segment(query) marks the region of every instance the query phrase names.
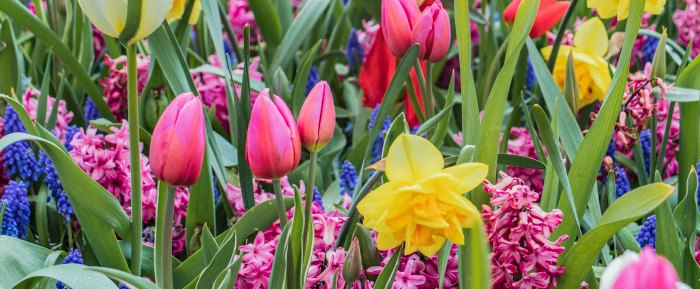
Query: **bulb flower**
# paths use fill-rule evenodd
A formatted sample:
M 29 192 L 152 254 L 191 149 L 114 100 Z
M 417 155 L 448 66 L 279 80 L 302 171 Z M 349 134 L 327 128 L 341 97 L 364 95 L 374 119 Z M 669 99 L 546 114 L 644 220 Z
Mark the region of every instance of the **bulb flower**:
M 180 20 L 183 16 L 187 6 L 189 4 L 189 0 L 173 0 L 173 5 L 166 18 L 169 21 Z M 195 0 L 188 22 L 190 25 L 194 25 L 198 22 L 202 9 L 201 0 Z
M 618 20 L 623 20 L 627 18 L 629 14 L 630 0 L 587 0 L 587 8 L 596 9 L 598 16 L 604 19 L 608 19 L 616 16 Z M 656 15 L 660 15 L 663 10 L 667 0 L 646 0 L 644 7 L 644 12 Z
M 530 32 L 530 38 L 536 38 L 543 35 L 557 24 L 565 14 L 570 4 L 570 1 L 542 0 L 540 3 L 535 21 Z M 512 25 L 515 19 L 521 0 L 514 0 L 508 5 L 503 14 L 504 21 L 510 25 Z
M 314 86 L 307 97 L 300 111 L 298 125 L 301 141 L 309 151 L 318 152 L 329 142 L 333 135 L 335 127 L 335 109 L 330 87 L 326 81 L 322 81 Z
M 381 25 L 384 37 L 387 41 L 388 46 L 392 52 L 397 57 L 402 57 L 412 44 L 412 31 L 414 26 L 418 20 L 421 13 L 415 0 L 382 0 L 381 19 Z
M 255 176 L 264 179 L 280 179 L 295 169 L 299 164 L 301 153 L 301 142 L 298 127 L 290 110 L 281 98 L 275 95 L 270 96 L 269 92 L 266 88 L 258 96 L 252 109 L 251 118 L 247 133 L 246 146 L 246 160 Z
M 599 18 L 591 18 L 578 28 L 574 36 L 573 46 L 561 46 L 556 56 L 552 56 L 552 46 L 543 47 L 541 51 L 545 58 L 556 57 L 556 62 L 553 71 L 553 77 L 563 92 L 565 82 L 567 61 L 569 54 L 573 54 L 574 66 L 575 73 L 577 77 L 580 95 L 579 98 L 580 108 L 596 101 L 602 101 L 611 82 L 610 72 L 611 68 L 607 61 L 603 58 L 608 50 L 608 41 L 607 32 L 603 23 Z
M 466 163 L 444 169 L 444 160 L 439 150 L 427 140 L 417 135 L 402 134 L 394 142 L 389 150 L 385 168 L 388 181 L 367 195 L 358 205 L 358 210 L 364 217 L 364 225 L 378 232 L 377 247 L 381 250 L 388 250 L 396 247 L 405 242 L 405 255 L 419 251 L 425 256 L 432 256 L 441 248 L 446 239 L 456 244 L 464 244 L 463 228 L 472 227 L 481 220 L 477 208 L 462 195 L 480 184 L 487 174 L 488 166 L 480 163 Z
M 411 43 L 419 43 L 419 48 L 418 57 L 431 62 L 438 62 L 442 60 L 448 51 L 451 40 L 451 31 L 449 17 L 440 0 L 435 0 L 432 4 L 426 7 L 421 14 L 413 28 L 411 39 Z
M 171 104 L 166 108 L 156 125 L 151 139 L 150 152 L 150 161 L 153 173 L 160 180 L 174 186 L 190 186 L 196 183 L 199 177 L 204 157 L 206 142 L 204 114 L 200 100 L 190 93 L 184 93 L 175 98 Z
M 680 282 L 677 274 L 672 264 L 665 258 L 657 255 L 652 248 L 645 247 L 640 254 L 628 251 L 611 262 L 603 273 L 600 279 L 599 289 L 625 289 L 629 288 L 644 289 L 680 289 L 691 288 Z
M 128 19 L 128 12 L 129 0 L 78 0 L 79 4 L 85 14 L 90 20 L 94 26 L 98 28 L 101 32 L 109 36 L 120 39 L 125 43 L 132 44 L 147 37 L 159 27 L 166 18 L 173 5 L 173 0 L 155 0 L 141 1 L 140 16 Z M 138 20 L 137 26 L 131 27 L 127 20 Z M 125 30 L 128 26 L 130 28 Z

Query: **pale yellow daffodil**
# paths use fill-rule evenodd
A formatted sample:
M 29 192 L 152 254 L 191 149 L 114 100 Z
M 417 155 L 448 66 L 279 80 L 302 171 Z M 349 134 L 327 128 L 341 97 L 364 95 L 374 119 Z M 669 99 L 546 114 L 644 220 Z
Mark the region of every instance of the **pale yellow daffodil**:
M 173 0 L 173 6 L 166 18 L 169 21 L 180 20 L 178 19 L 182 18 L 189 0 Z M 188 22 L 190 25 L 194 25 L 198 22 L 202 9 L 201 0 L 195 0 Z
M 623 20 L 627 18 L 629 14 L 630 0 L 588 0 L 587 4 L 588 8 L 595 9 L 600 17 L 604 19 L 608 19 L 617 16 L 617 20 Z M 644 7 L 644 12 L 656 15 L 660 14 L 663 11 L 666 0 L 646 0 Z
M 443 158 L 439 150 L 427 140 L 416 135 L 402 134 L 394 142 L 389 150 L 386 162 L 386 176 L 388 181 L 370 193 L 358 204 L 357 209 L 364 217 L 364 224 L 378 233 L 377 246 L 381 251 L 394 248 L 405 242 L 405 255 L 418 251 L 427 256 L 433 256 L 447 240 L 460 245 L 465 243 L 462 228 L 470 228 L 480 221 L 479 210 L 468 200 L 463 195 L 481 184 L 488 172 L 488 166 L 480 163 L 467 163 L 445 168 Z
M 574 36 L 574 47 L 562 45 L 559 50 L 553 72 L 553 78 L 563 91 L 566 77 L 566 67 L 569 54 L 573 53 L 574 68 L 578 82 L 579 88 L 579 102 L 582 107 L 597 101 L 602 101 L 611 82 L 611 67 L 607 61 L 603 58 L 608 50 L 608 37 L 607 32 L 603 23 L 598 17 L 590 19 L 578 28 Z M 544 58 L 551 58 L 552 46 L 548 46 L 541 49 Z

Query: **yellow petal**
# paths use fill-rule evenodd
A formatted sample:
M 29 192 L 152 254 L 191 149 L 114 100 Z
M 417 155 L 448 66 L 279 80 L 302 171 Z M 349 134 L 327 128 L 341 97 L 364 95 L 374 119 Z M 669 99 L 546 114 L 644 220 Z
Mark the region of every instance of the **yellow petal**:
M 434 256 L 437 252 L 443 245 L 445 242 L 445 238 L 437 235 L 433 235 L 432 238 L 432 244 L 426 246 L 422 246 L 418 249 L 424 256 L 429 257 Z
M 156 29 L 160 27 L 171 9 L 173 4 L 173 0 L 150 0 L 146 1 L 142 1 L 141 14 L 141 21 L 138 29 L 135 35 L 129 41 L 130 45 L 145 38 L 155 31 Z
M 83 11 L 95 27 L 103 33 L 114 38 L 118 38 L 125 25 L 127 14 L 127 1 L 123 0 L 79 0 L 79 3 Z
M 662 11 L 663 13 L 665 2 L 666 4 L 666 0 L 647 0 L 649 1 L 645 1 L 645 6 L 644 11 L 655 15 L 661 14 Z
M 403 186 L 401 182 L 396 181 L 385 183 L 376 189 L 372 191 L 358 203 L 357 208 L 360 213 L 366 218 L 371 218 L 378 219 L 381 215 L 387 211 L 388 206 L 392 205 L 398 189 Z
M 386 163 L 386 170 L 387 178 L 391 181 L 397 180 L 412 181 L 416 181 L 424 177 L 429 176 L 442 170 L 444 165 L 442 155 L 436 147 L 426 139 L 418 136 L 407 134 L 402 134 L 394 141 L 389 150 Z
M 458 186 L 454 188 L 454 192 L 457 193 L 462 194 L 470 191 L 482 183 L 484 179 L 488 173 L 488 165 L 480 163 L 466 163 L 447 168 L 442 171 L 458 180 Z
M 611 17 L 617 16 L 618 4 L 619 0 L 588 0 L 587 3 L 588 8 L 593 8 L 597 9 L 598 14 L 601 18 L 606 19 L 613 18 Z
M 377 237 L 377 248 L 380 250 L 387 250 L 392 249 L 400 245 L 402 241 L 402 240 L 396 237 L 394 233 L 379 233 Z
M 608 36 L 604 25 L 600 18 L 594 17 L 585 22 L 584 24 L 579 27 L 574 36 L 574 46 L 578 49 L 582 50 L 593 55 L 599 56 L 601 57 L 605 55 L 608 49 Z
M 629 0 L 618 0 L 617 15 L 619 21 L 624 20 L 628 17 L 629 13 L 629 7 L 630 3 Z

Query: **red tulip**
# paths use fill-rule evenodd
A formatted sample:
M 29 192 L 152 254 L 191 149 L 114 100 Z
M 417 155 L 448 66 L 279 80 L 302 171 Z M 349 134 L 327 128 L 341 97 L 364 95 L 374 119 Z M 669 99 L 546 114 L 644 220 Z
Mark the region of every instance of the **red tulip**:
M 151 139 L 149 159 L 152 171 L 157 178 L 173 186 L 190 186 L 196 183 L 199 177 L 203 162 L 206 143 L 204 116 L 200 100 L 191 93 L 184 93 L 175 98 L 166 108 L 156 125 Z
M 543 35 L 559 22 L 566 12 L 570 4 L 570 1 L 542 0 L 540 4 L 534 24 L 530 33 L 530 38 L 536 38 Z M 515 0 L 510 3 L 503 13 L 503 17 L 506 22 L 510 24 L 514 22 L 521 0 Z
M 297 125 L 290 110 L 281 98 L 275 95 L 271 96 L 266 88 L 258 96 L 252 109 L 251 118 L 247 133 L 246 146 L 246 160 L 255 176 L 264 179 L 279 179 L 285 176 L 295 169 L 299 164 L 301 152 L 301 143 Z
M 298 126 L 302 144 L 310 151 L 316 152 L 321 150 L 332 138 L 335 127 L 335 109 L 330 87 L 326 81 L 321 81 L 313 87 L 306 99 L 300 111 L 299 115 Z
M 433 62 L 439 62 L 447 54 L 451 40 L 450 19 L 442 5 L 441 1 L 436 0 L 422 12 L 419 19 L 413 28 L 411 42 L 420 44 L 418 55 L 419 58 Z
M 383 32 L 389 47 L 394 55 L 399 58 L 403 56 L 413 43 L 411 36 L 413 27 L 418 19 L 420 12 L 415 0 L 382 0 L 381 25 L 384 29 Z

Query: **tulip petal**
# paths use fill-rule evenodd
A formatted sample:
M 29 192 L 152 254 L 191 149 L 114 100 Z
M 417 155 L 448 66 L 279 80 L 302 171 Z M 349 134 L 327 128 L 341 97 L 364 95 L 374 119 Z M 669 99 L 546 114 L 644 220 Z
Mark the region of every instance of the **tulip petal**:
M 579 27 L 574 36 L 574 45 L 575 47 L 593 55 L 603 57 L 606 53 L 608 49 L 608 38 L 604 23 L 599 18 L 595 17 L 590 19 Z
M 543 35 L 558 23 L 565 14 L 570 4 L 568 1 L 553 1 L 547 4 L 543 3 L 540 4 L 540 10 L 539 10 L 532 28 L 530 32 L 530 37 L 535 38 L 539 37 Z
M 434 145 L 427 140 L 418 136 L 407 134 L 402 134 L 394 141 L 389 150 L 386 163 L 386 170 L 387 178 L 392 181 L 394 180 L 415 181 L 440 171 L 444 165 L 444 161 L 440 152 Z
M 141 21 L 138 29 L 135 35 L 129 42 L 132 43 L 145 38 L 159 28 L 172 8 L 173 0 L 146 0 L 142 1 L 141 14 Z
M 628 250 L 622 255 L 616 258 L 611 262 L 610 262 L 601 276 L 599 285 L 599 289 L 613 289 L 613 285 L 624 268 L 629 264 L 640 259 L 638 254 Z
M 83 11 L 95 27 L 103 33 L 114 38 L 118 38 L 125 25 L 127 14 L 127 0 L 79 0 L 79 3 Z M 109 14 L 105 12 L 109 10 Z
M 447 53 L 449 49 L 451 42 L 451 30 L 449 17 L 444 9 L 440 8 L 437 12 L 433 25 L 433 37 L 429 53 L 428 60 L 435 63 L 441 61 Z

